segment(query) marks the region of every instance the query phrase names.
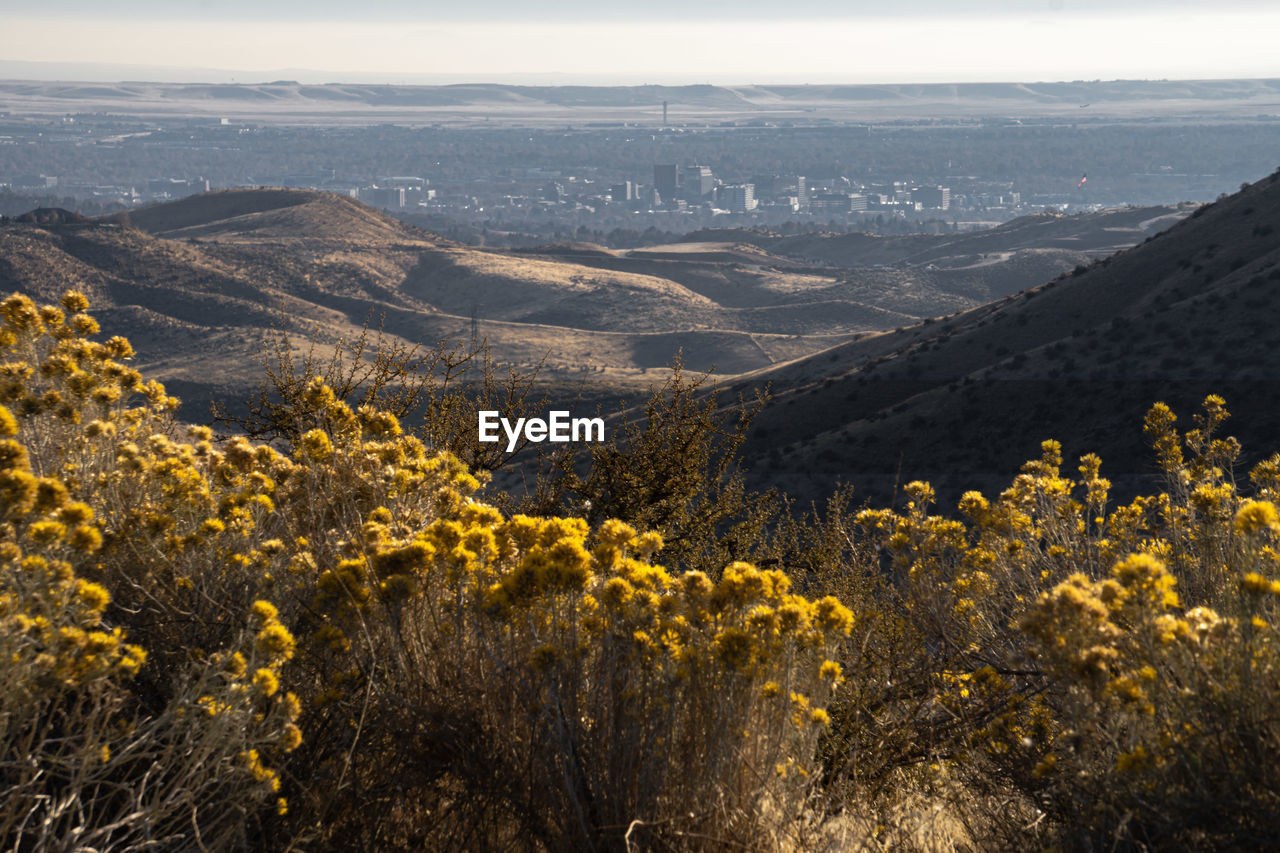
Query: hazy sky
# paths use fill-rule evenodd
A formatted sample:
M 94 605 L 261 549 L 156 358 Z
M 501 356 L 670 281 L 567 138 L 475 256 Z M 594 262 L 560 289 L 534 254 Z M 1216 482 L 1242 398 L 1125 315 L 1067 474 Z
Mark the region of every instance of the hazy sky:
M 475 0 L 470 3 L 429 0 L 141 0 L 63 0 L 35 5 L 26 0 L 0 0 L 0 60 L 238 69 L 237 73 L 285 70 L 311 80 L 359 80 L 362 73 L 411 79 L 521 79 L 526 75 L 564 75 L 560 82 L 877 82 L 1147 78 L 1280 77 L 1276 37 L 1280 30 L 1280 5 L 1273 0 L 883 0 L 646 0 L 642 2 Z

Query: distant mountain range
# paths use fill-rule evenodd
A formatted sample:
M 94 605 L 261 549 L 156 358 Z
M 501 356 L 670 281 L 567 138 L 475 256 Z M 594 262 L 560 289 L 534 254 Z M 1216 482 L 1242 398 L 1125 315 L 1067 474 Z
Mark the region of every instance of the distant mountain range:
M 507 120 L 535 115 L 622 118 L 642 111 L 651 123 L 666 101 L 676 122 L 717 116 L 742 119 L 780 117 L 802 120 L 877 121 L 897 116 L 935 119 L 948 117 L 1066 115 L 1073 121 L 1097 115 L 1131 119 L 1164 114 L 1255 116 L 1274 111 L 1280 91 L 1280 79 L 1175 81 L 1085 81 L 1050 83 L 691 85 L 594 86 L 460 82 L 447 85 L 414 85 L 397 82 L 312 83 L 289 79 L 255 82 L 226 82 L 229 71 L 190 75 L 186 79 L 223 82 L 157 82 L 112 78 L 109 83 L 91 67 L 0 64 L 0 100 L 11 112 L 70 112 L 108 109 L 136 115 L 239 115 L 266 121 L 292 116 L 331 115 L 344 122 L 356 114 L 491 115 Z M 179 69 L 150 69 L 171 79 Z M 2 80 L 5 75 L 43 78 Z M 50 80 L 66 74 L 66 82 Z
M 1280 451 L 1280 184 L 1279 171 L 1128 250 L 1015 295 L 949 316 L 873 336 L 739 378 L 736 388 L 772 383 L 773 400 L 757 421 L 747 451 L 758 483 L 780 485 L 797 494 L 819 498 L 841 480 L 853 483 L 861 497 L 888 500 L 910 479 L 931 479 L 950 500 L 968 488 L 997 489 L 1007 484 L 1022 462 L 1038 456 L 1042 439 L 1059 438 L 1069 459 L 1097 451 L 1119 490 L 1137 488 L 1155 474 L 1154 459 L 1141 434 L 1144 412 L 1158 399 L 1176 408 L 1184 429 L 1207 393 L 1221 394 L 1234 414 L 1225 431 L 1242 439 L 1247 461 Z

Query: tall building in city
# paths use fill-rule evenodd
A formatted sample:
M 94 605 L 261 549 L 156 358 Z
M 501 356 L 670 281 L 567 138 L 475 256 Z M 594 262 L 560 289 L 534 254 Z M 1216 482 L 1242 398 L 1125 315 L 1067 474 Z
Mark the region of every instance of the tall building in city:
M 717 188 L 716 193 L 718 203 L 733 213 L 744 213 L 755 209 L 757 205 L 754 195 L 754 185 L 748 184 L 728 185 Z
M 809 208 L 815 214 L 849 213 L 853 208 L 853 194 L 841 192 L 831 192 L 829 193 L 816 193 L 809 197 Z M 858 196 L 861 203 L 860 209 L 866 209 L 866 200 L 864 196 Z
M 794 181 L 797 201 L 799 209 L 803 210 L 808 208 L 809 203 L 806 178 L 802 175 L 796 175 Z
M 924 208 L 947 210 L 950 206 L 950 187 L 935 186 L 933 187 L 922 187 L 914 190 L 911 195 L 912 200 L 921 203 Z
M 654 186 L 664 199 L 673 199 L 676 195 L 680 180 L 680 171 L 678 165 L 673 164 L 669 165 L 654 165 Z
M 680 184 L 681 194 L 689 200 L 700 200 L 712 193 L 714 186 L 714 178 L 710 167 L 693 165 L 685 167 L 681 170 L 681 180 Z
M 610 193 L 611 197 L 614 202 L 630 202 L 636 198 L 636 186 L 630 181 L 625 181 L 620 184 L 612 186 Z

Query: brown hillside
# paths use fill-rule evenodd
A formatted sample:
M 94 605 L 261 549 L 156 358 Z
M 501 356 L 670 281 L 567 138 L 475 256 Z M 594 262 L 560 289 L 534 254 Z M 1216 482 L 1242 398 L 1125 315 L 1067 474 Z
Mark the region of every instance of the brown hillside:
M 0 228 L 0 291 L 20 290 L 44 301 L 54 301 L 68 286 L 84 290 L 114 331 L 138 341 L 138 364 L 177 386 L 196 409 L 211 396 L 243 397 L 259 378 L 263 336 L 284 321 L 303 339 L 313 335 L 325 340 L 354 336 L 369 319 L 401 342 L 433 344 L 440 339 L 470 340 L 473 321 L 500 361 L 528 368 L 540 362 L 550 377 L 623 387 L 646 380 L 643 371 L 664 366 L 682 349 L 690 369 L 743 372 L 796 357 L 850 338 L 850 329 L 882 326 L 875 310 L 853 305 L 842 315 L 799 308 L 778 325 L 771 304 L 762 316 L 747 316 L 662 275 L 587 266 L 565 258 L 477 250 L 451 244 L 346 198 L 316 192 L 268 189 L 215 192 L 137 211 L 129 228 L 109 222 L 16 223 Z
M 882 329 L 909 326 L 925 317 L 967 309 L 1070 268 L 1090 256 L 1056 249 L 1027 249 L 1013 262 L 958 268 L 843 269 L 780 257 L 751 246 L 691 247 L 694 251 L 612 253 L 584 245 L 555 247 L 543 252 L 505 252 L 454 245 L 344 197 L 312 191 L 261 189 L 210 193 L 136 211 L 131 228 L 109 222 L 12 224 L 0 229 L 0 291 L 21 290 L 47 302 L 70 286 L 84 290 L 102 313 L 121 319 L 114 331 L 139 340 L 139 364 L 166 381 L 184 382 L 181 395 L 197 408 L 213 395 L 240 399 L 259 378 L 264 335 L 284 321 L 299 339 L 353 337 L 368 320 L 405 344 L 471 339 L 473 330 L 492 345 L 497 360 L 526 368 L 541 363 L 554 379 L 623 387 L 645 382 L 644 371 L 666 365 L 682 350 L 687 368 L 739 374 L 773 366 Z

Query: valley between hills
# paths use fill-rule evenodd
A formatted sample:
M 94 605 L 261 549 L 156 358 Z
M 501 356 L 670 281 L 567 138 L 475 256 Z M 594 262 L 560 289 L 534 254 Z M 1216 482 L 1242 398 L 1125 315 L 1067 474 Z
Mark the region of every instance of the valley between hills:
M 621 251 L 580 243 L 501 251 L 456 244 L 343 197 L 305 190 L 255 189 L 218 191 L 133 211 L 127 220 L 83 220 L 49 212 L 0 225 L 0 288 L 49 302 L 70 287 L 86 292 L 105 330 L 131 338 L 140 370 L 163 381 L 186 402 L 183 418 L 204 421 L 210 402 L 246 400 L 261 379 L 263 354 L 283 326 L 298 349 L 313 339 L 323 348 L 357 335 L 366 323 L 403 344 L 487 341 L 497 365 L 539 371 L 552 400 L 616 408 L 637 400 L 679 353 L 689 371 L 713 372 L 730 397 L 768 386 L 771 397 L 744 446 L 753 484 L 781 487 L 801 499 L 820 498 L 839 482 L 852 482 L 859 497 L 892 497 L 906 479 L 932 478 L 943 491 L 1005 483 L 1046 437 L 1061 438 L 1067 457 L 1097 450 L 1119 482 L 1136 482 L 1153 470 L 1141 436 L 1141 413 L 1158 398 L 1187 415 L 1209 391 L 1226 396 L 1245 446 L 1264 446 L 1277 427 L 1275 294 L 1280 290 L 1280 178 L 1273 175 L 1214 205 L 1116 209 L 1075 216 L 1040 214 L 984 231 L 899 237 L 848 234 L 785 236 L 757 230 L 698 232 L 679 243 Z

